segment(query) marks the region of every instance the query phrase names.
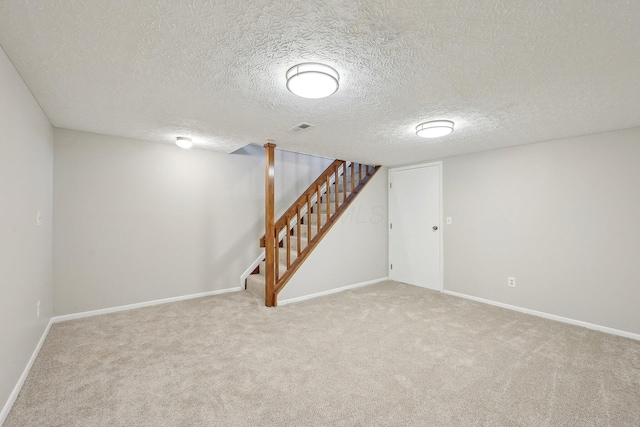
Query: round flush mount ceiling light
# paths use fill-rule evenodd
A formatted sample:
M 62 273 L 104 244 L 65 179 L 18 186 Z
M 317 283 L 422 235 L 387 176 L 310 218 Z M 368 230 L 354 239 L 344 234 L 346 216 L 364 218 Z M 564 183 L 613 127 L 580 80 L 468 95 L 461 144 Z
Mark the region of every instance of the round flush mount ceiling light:
M 176 145 L 181 148 L 186 149 L 188 149 L 192 147 L 193 143 L 191 138 L 183 137 L 177 137 L 176 141 Z
M 448 135 L 453 132 L 454 128 L 454 122 L 447 120 L 439 120 L 435 121 L 432 121 L 419 124 L 416 128 L 416 134 L 421 137 L 428 138 L 437 138 L 442 137 Z
M 339 86 L 339 75 L 337 71 L 331 67 L 320 63 L 304 63 L 291 67 L 286 74 L 287 83 L 286 85 L 289 91 L 301 97 L 315 99 L 327 97 L 336 92 Z

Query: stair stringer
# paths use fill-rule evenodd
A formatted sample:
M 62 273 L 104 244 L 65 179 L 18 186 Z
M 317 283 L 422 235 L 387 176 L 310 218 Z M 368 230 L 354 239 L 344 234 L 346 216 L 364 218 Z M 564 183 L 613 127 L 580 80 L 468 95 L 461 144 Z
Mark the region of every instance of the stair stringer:
M 360 283 L 383 279 L 388 275 L 388 234 L 387 207 L 388 203 L 386 169 L 382 168 L 371 179 L 347 208 L 340 219 L 334 223 L 333 227 L 308 256 L 278 295 L 278 300 L 284 301 L 324 292 Z
M 240 277 L 241 288 L 246 288 L 246 280 L 265 258 L 266 254 L 264 249 L 258 257 Z M 284 228 L 277 237 L 278 241 L 281 241 L 286 235 L 286 231 Z M 307 208 L 305 205 L 301 210 L 301 215 L 307 214 Z M 314 204 L 317 200 L 317 196 L 315 195 L 310 199 Z M 326 193 L 326 184 L 322 186 L 322 193 Z M 297 220 L 293 219 L 291 223 L 294 227 L 297 223 Z M 333 184 L 335 180 L 335 177 L 332 177 L 331 184 Z M 261 245 L 263 245 L 264 236 L 261 240 Z
M 303 251 L 301 255 L 297 257 L 290 267 L 281 275 L 277 281 L 275 292 L 276 298 L 276 304 L 278 295 L 284 288 L 299 269 L 322 241 L 326 235 L 328 235 L 333 227 L 368 185 L 382 166 L 373 166 L 373 173 L 365 176 L 353 192 L 352 191 L 345 201 L 322 227 L 321 232 L 318 239 L 314 239 L 309 245 L 308 250 Z
M 276 267 L 275 273 L 277 277 L 271 298 L 267 296 L 267 278 L 268 274 L 261 256 L 257 258 L 249 269 L 241 276 L 241 280 L 245 278 L 243 285 L 246 289 L 266 300 L 266 306 L 277 305 L 277 296 L 293 276 L 342 216 L 368 186 L 382 167 L 362 165 L 358 163 L 354 164 L 340 160 L 335 160 L 308 188 L 288 210 L 276 221 L 274 225 L 279 234 L 278 239 L 280 243 L 276 249 L 275 259 Z M 295 243 L 295 238 L 290 243 L 287 229 L 293 235 L 306 235 L 311 233 L 311 228 L 307 231 L 307 225 L 296 229 L 296 221 L 291 219 L 295 217 L 304 219 L 303 224 L 307 224 L 306 220 L 311 220 L 315 231 L 316 223 L 316 217 L 309 218 L 301 212 L 296 213 L 296 209 L 303 210 L 304 205 L 313 206 L 315 215 L 315 194 L 317 190 L 324 197 L 328 183 L 333 186 L 335 180 L 345 172 L 349 172 L 346 185 L 336 186 L 331 193 L 331 201 L 327 207 L 331 207 L 332 214 L 326 217 L 322 214 L 322 228 L 309 240 L 304 236 L 301 242 L 299 236 L 297 246 L 302 245 L 303 249 L 299 255 L 293 255 L 289 261 L 290 244 Z M 379 208 L 387 203 L 386 182 L 382 189 L 384 195 L 375 208 Z M 346 196 L 346 200 L 338 202 L 337 193 L 347 193 L 340 196 Z M 284 222 L 285 214 L 289 217 L 290 221 L 288 229 Z M 264 235 L 260 240 L 260 245 L 264 247 L 265 241 Z M 347 189 L 351 180 L 356 182 L 351 184 L 351 193 Z M 334 198 L 337 210 L 332 207 Z M 321 212 L 327 212 L 323 205 Z M 383 213 L 386 217 L 386 206 Z M 386 227 L 381 229 L 386 232 Z M 286 242 L 282 239 L 286 236 Z M 280 265 L 280 273 L 277 272 Z M 283 264 L 285 257 L 287 261 Z M 278 252 L 280 257 L 278 262 Z

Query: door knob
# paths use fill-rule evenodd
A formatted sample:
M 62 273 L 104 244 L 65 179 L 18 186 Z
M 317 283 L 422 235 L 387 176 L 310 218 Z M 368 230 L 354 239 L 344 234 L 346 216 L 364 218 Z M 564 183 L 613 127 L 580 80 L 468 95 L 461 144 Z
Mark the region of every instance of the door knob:
M 438 226 L 434 226 L 431 228 L 435 231 L 439 230 L 438 229 Z

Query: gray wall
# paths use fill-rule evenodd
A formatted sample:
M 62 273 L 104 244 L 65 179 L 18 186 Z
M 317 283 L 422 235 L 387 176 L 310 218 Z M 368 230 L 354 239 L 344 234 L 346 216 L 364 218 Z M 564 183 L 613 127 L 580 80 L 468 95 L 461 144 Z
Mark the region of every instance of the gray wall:
M 0 49 L 0 133 L 2 140 L 0 147 L 0 409 L 3 408 L 43 333 L 51 316 L 52 296 L 52 190 L 53 128 L 2 49 Z M 42 212 L 42 226 L 36 226 L 37 210 Z M 41 318 L 36 317 L 37 301 L 41 301 Z
M 445 289 L 634 333 L 640 333 L 640 188 L 640 128 L 625 130 L 444 159 L 444 215 L 452 217 L 454 223 L 445 226 L 444 243 Z M 507 287 L 507 276 L 516 277 L 516 288 Z
M 264 232 L 264 156 L 231 155 L 200 149 L 185 150 L 170 145 L 60 129 L 56 129 L 54 173 L 54 310 L 57 315 L 73 313 L 190 294 L 239 287 L 239 277 L 260 254 L 259 238 Z M 277 198 L 281 207 L 293 201 L 332 160 L 278 151 L 276 158 Z
M 308 295 L 381 278 L 388 276 L 388 223 L 387 168 L 382 168 L 367 185 L 295 274 L 278 296 L 279 301 Z
M 288 151 L 284 151 L 276 149 L 274 162 L 275 166 L 275 190 L 276 218 L 283 214 L 320 174 L 332 163 L 334 159 L 307 155 Z M 261 173 L 264 173 L 264 155 L 260 155 L 259 159 L 261 166 Z M 264 188 L 260 187 L 263 194 Z M 264 181 L 261 181 L 261 185 L 264 185 Z M 264 234 L 264 229 L 261 234 Z

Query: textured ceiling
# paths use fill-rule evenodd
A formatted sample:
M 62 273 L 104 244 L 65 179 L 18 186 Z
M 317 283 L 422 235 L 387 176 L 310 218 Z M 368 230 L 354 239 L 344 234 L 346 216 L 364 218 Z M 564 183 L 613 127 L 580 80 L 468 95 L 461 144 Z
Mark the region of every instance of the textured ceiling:
M 274 139 L 280 148 L 376 164 L 395 165 L 514 145 L 630 127 L 640 126 L 640 1 L 592 0 L 539 1 L 353 0 L 292 1 L 272 0 L 58 0 L 34 1 L 1 0 L 0 5 L 0 43 L 44 109 L 53 126 L 172 143 L 177 135 L 191 135 L 198 146 L 230 152 L 248 143 Z M 341 75 L 339 91 L 329 98 L 314 100 L 299 98 L 286 90 L 284 75 L 290 66 L 307 61 L 319 61 L 335 67 Z M 414 128 L 419 122 L 437 119 L 455 120 L 457 129 L 449 137 L 429 141 L 415 136 Z M 295 133 L 287 130 L 303 121 L 315 125 L 310 130 Z

